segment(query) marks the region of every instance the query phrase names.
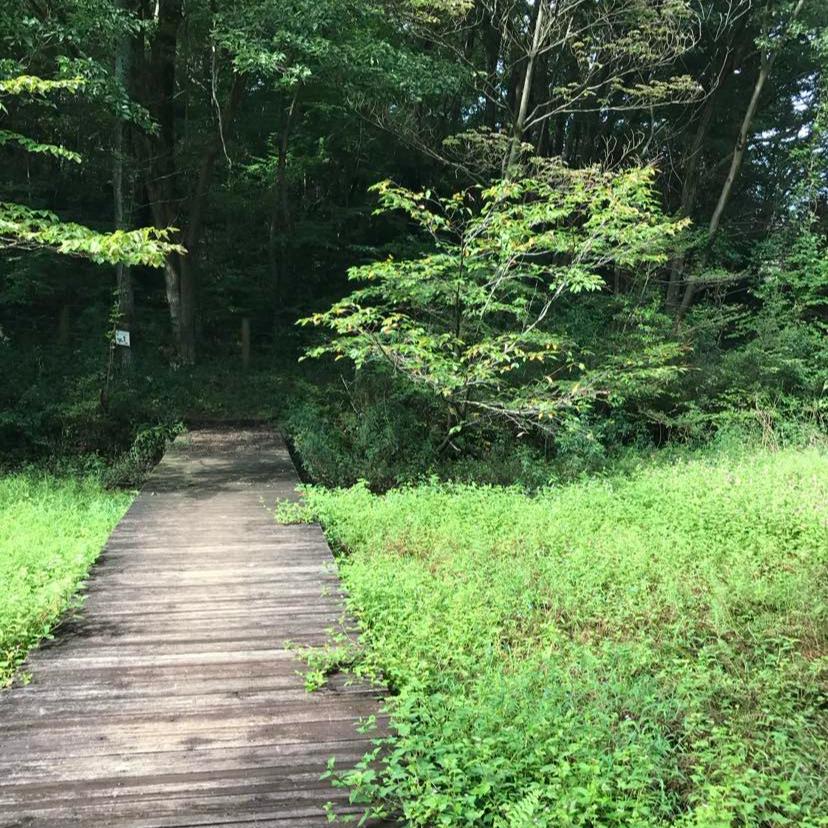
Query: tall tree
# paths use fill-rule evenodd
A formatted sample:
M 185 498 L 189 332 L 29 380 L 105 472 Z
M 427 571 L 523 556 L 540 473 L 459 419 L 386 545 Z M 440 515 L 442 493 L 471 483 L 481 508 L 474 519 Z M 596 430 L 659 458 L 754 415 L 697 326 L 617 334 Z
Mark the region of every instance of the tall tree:
M 120 230 L 127 229 L 128 202 L 131 202 L 131 177 L 126 173 L 125 122 L 123 113 L 120 108 L 116 111 L 113 141 L 113 167 L 112 176 L 113 198 L 113 212 L 115 227 Z M 118 300 L 119 325 L 134 334 L 134 294 L 130 266 L 126 263 L 119 261 L 116 265 L 116 285 Z M 130 44 L 126 31 L 118 37 L 114 65 L 114 80 L 116 85 L 126 93 L 127 89 Z M 133 348 L 131 346 L 120 349 L 122 366 L 126 370 L 132 370 Z M 119 9 L 125 9 L 124 0 L 119 0 Z
M 720 228 L 722 216 L 729 202 L 735 182 L 741 168 L 761 96 L 777 57 L 795 31 L 795 24 L 805 5 L 805 0 L 794 0 L 793 4 L 787 4 L 767 21 L 765 30 L 757 43 L 759 58 L 758 70 L 749 100 L 740 124 L 738 135 L 730 159 L 730 164 L 708 224 L 703 247 L 696 273 L 687 280 L 677 317 L 681 320 L 687 312 L 699 287 L 699 277 L 703 277 L 712 244 Z

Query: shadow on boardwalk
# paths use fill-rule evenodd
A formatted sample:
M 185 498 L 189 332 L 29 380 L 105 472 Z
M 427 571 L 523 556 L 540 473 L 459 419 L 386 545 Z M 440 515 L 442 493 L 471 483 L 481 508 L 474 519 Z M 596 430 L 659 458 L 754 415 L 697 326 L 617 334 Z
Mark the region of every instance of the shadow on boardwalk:
M 33 653 L 24 668 L 33 676 L 31 684 L 0 693 L 0 826 L 264 826 L 326 826 L 323 804 L 332 800 L 341 812 L 349 811 L 346 794 L 319 780 L 329 757 L 336 756 L 339 767 L 357 759 L 369 748 L 369 737 L 356 731 L 356 719 L 378 711 L 376 691 L 334 680 L 329 688 L 309 695 L 298 672 L 302 665 L 284 643 L 322 644 L 327 630 L 342 620 L 343 602 L 330 551 L 318 526 L 278 526 L 266 508 L 278 498 L 295 497 L 296 473 L 282 440 L 268 429 L 201 430 L 177 439 L 111 537 L 87 587 L 85 606 L 50 644 Z

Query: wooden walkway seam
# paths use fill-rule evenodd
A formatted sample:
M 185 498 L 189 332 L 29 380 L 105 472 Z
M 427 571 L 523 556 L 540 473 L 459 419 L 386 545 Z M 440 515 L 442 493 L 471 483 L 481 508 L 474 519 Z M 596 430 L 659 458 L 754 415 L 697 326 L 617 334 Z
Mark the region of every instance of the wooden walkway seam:
M 146 828 L 212 826 L 327 826 L 324 804 L 331 801 L 342 814 L 360 811 L 348 803 L 347 793 L 319 779 L 330 756 L 346 767 L 368 751 L 371 737 L 356 730 L 360 719 L 380 711 L 377 690 L 334 676 L 326 688 L 309 695 L 304 688 L 301 659 L 285 644 L 322 645 L 333 627 L 353 632 L 329 548 L 318 526 L 279 526 L 268 509 L 279 499 L 295 497 L 298 476 L 282 439 L 268 428 L 215 429 L 193 431 L 175 441 L 109 539 L 85 589 L 85 604 L 62 625 L 55 639 L 31 653 L 24 667 L 33 680 L 0 693 L 0 827 L 25 826 Z

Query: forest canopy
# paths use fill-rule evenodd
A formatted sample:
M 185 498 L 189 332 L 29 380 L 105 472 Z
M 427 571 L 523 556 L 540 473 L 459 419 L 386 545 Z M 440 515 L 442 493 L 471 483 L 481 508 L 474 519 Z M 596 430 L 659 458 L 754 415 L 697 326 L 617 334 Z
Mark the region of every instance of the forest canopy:
M 242 0 L 219 4 L 159 0 L 28 0 L 0 13 L 0 151 L 5 159 L 0 221 L 3 440 L 36 451 L 58 432 L 94 451 L 126 439 L 146 419 L 158 422 L 216 402 L 181 391 L 186 373 L 241 363 L 280 372 L 302 355 L 326 357 L 287 370 L 300 381 L 315 377 L 291 415 L 311 465 L 332 451 L 364 456 L 361 443 L 387 439 L 358 428 L 378 405 L 393 421 L 405 408 L 417 421 L 397 448 L 421 471 L 441 458 L 474 454 L 483 443 L 528 439 L 555 453 L 571 438 L 597 446 L 703 438 L 725 426 L 790 421 L 819 427 L 825 415 L 826 197 L 828 10 L 816 0 L 608 0 L 599 4 L 575 0 Z M 338 419 L 343 445 L 312 448 L 305 422 Z M 134 410 L 121 437 L 95 411 L 99 399 Z M 47 414 L 25 402 L 54 383 Z M 115 329 L 130 331 L 130 347 L 108 348 Z M 76 354 L 67 380 L 66 350 Z

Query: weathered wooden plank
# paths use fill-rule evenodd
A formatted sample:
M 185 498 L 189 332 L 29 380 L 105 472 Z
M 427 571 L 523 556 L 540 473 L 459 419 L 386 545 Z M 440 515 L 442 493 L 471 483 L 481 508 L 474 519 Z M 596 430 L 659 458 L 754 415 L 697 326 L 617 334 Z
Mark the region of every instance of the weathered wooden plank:
M 95 596 L 87 596 L 83 606 L 83 615 L 87 615 L 94 609 L 97 614 L 103 605 L 105 613 L 128 615 L 133 615 L 137 612 L 144 613 L 156 610 L 164 612 L 193 612 L 214 609 L 218 612 L 225 610 L 236 611 L 241 609 L 241 605 L 236 598 L 216 598 L 209 601 L 195 600 L 184 602 L 175 600 L 175 596 L 166 595 L 135 598 L 126 605 L 106 600 L 106 592 Z M 333 605 L 326 599 L 333 597 L 342 597 L 344 593 L 336 587 L 323 590 L 314 589 L 299 591 L 293 590 L 287 594 L 269 594 L 259 597 L 249 597 L 243 605 L 250 606 L 251 615 L 259 610 L 299 608 L 313 606 L 320 607 Z
M 87 591 L 88 596 L 103 594 L 115 601 L 130 601 L 138 599 L 142 596 L 146 599 L 169 598 L 169 593 L 173 592 L 177 597 L 177 604 L 184 604 L 193 601 L 205 602 L 221 598 L 242 601 L 248 598 L 259 599 L 295 594 L 313 599 L 321 596 L 320 587 L 328 585 L 332 588 L 336 585 L 336 579 L 321 572 L 317 578 L 273 580 L 249 585 L 239 584 L 217 584 L 204 586 L 189 584 L 124 585 L 116 584 L 109 590 L 95 580 Z
M 305 698 L 269 697 L 255 701 L 250 698 L 240 699 L 231 695 L 220 705 L 215 696 L 179 698 L 178 703 L 162 698 L 149 699 L 143 698 L 128 704 L 121 699 L 108 706 L 104 700 L 91 707 L 84 701 L 58 701 L 32 709 L 31 705 L 23 702 L 5 709 L 4 713 L 14 713 L 4 727 L 4 735 L 7 739 L 17 732 L 31 731 L 38 727 L 56 733 L 64 729 L 77 729 L 86 735 L 94 724 L 96 739 L 110 728 L 122 729 L 132 725 L 175 723 L 177 728 L 185 729 L 193 723 L 198 726 L 219 722 L 220 726 L 252 725 L 311 720 L 329 720 L 340 715 L 343 707 L 340 696 L 312 695 L 312 702 Z M 353 715 L 369 715 L 375 708 L 375 697 L 367 689 L 362 695 L 353 695 L 347 712 Z
M 292 768 L 304 763 L 324 764 L 331 756 L 344 765 L 359 758 L 364 752 L 364 740 L 360 737 L 349 740 L 327 741 L 312 744 L 302 743 L 275 743 L 234 749 L 226 747 L 198 750 L 198 769 L 193 768 L 192 753 L 176 751 L 132 752 L 113 759 L 108 756 L 90 757 L 82 764 L 74 758 L 49 757 L 23 760 L 15 764 L 0 763 L 0 773 L 3 779 L 2 787 L 27 786 L 31 784 L 71 784 L 81 780 L 106 786 L 135 777 L 171 774 L 197 776 L 204 773 L 228 770 L 268 767 L 274 768 L 285 767 Z
M 254 789 L 245 794 L 243 785 L 239 790 L 230 789 L 220 790 L 213 796 L 195 793 L 180 797 L 149 794 L 136 799 L 123 799 L 118 790 L 105 798 L 82 799 L 68 803 L 64 801 L 54 802 L 45 801 L 42 807 L 31 808 L 25 825 L 39 824 L 46 826 L 56 825 L 61 818 L 77 826 L 110 825 L 117 826 L 134 825 L 133 820 L 143 819 L 152 813 L 152 821 L 141 823 L 158 826 L 200 824 L 195 820 L 209 818 L 201 824 L 210 825 L 254 815 L 284 818 L 291 815 L 311 816 L 318 815 L 317 825 L 324 825 L 324 802 L 331 800 L 347 801 L 346 795 L 327 786 L 308 786 L 304 779 L 296 783 L 293 791 L 265 791 Z M 4 807 L 3 825 L 20 825 L 8 819 L 12 807 Z M 186 821 L 180 816 L 186 813 Z
M 283 804 L 278 807 L 260 808 L 249 814 L 232 805 L 227 811 L 211 810 L 207 813 L 196 813 L 185 815 L 166 815 L 161 819 L 151 816 L 126 817 L 122 814 L 111 816 L 95 814 L 94 828 L 157 828 L 161 826 L 168 828 L 205 828 L 209 826 L 237 826 L 241 828 L 320 828 L 331 825 L 318 805 L 294 804 L 287 806 Z M 43 824 L 53 828 L 75 828 L 91 824 L 77 817 L 58 815 L 50 816 L 48 820 L 17 821 L 0 814 L 0 828 L 21 828 L 35 824 Z M 358 805 L 343 804 L 337 808 L 337 813 L 359 815 L 364 809 Z M 393 823 L 370 821 L 364 824 L 364 828 L 379 828 Z
M 196 706 L 190 698 L 190 704 L 168 705 L 166 698 L 144 699 L 142 704 L 114 706 L 108 710 L 94 710 L 84 703 L 54 703 L 42 713 L 31 709 L 26 705 L 18 708 L 15 716 L 4 728 L 4 736 L 8 738 L 17 733 L 27 734 L 36 730 L 48 730 L 53 733 L 65 730 L 77 730 L 83 739 L 98 740 L 110 731 L 120 732 L 133 726 L 149 733 L 172 722 L 179 732 L 216 727 L 238 728 L 244 726 L 256 727 L 304 721 L 332 721 L 362 715 L 368 715 L 375 710 L 375 699 L 369 692 L 361 696 L 352 696 L 346 709 L 340 696 L 319 696 L 310 703 L 306 700 L 267 699 L 258 703 L 246 699 L 221 705 L 209 701 Z
M 223 670 L 189 672 L 183 677 L 173 670 L 148 675 L 144 672 L 123 675 L 115 670 L 106 672 L 98 671 L 92 678 L 87 674 L 61 673 L 59 682 L 53 682 L 39 673 L 29 685 L 5 696 L 15 699 L 32 696 L 32 704 L 39 704 L 42 697 L 48 700 L 51 693 L 60 704 L 64 700 L 98 702 L 103 698 L 115 699 L 168 697 L 173 705 L 176 697 L 207 696 L 218 693 L 234 694 L 242 698 L 260 693 L 273 700 L 279 700 L 286 691 L 304 694 L 304 688 L 297 686 L 295 670 L 274 676 L 271 672 L 260 675 L 229 675 Z M 0 698 L 0 721 L 3 716 L 4 704 Z M 329 691 L 323 688 L 314 695 L 323 695 Z M 363 685 L 354 685 L 347 693 Z M 335 692 L 347 692 L 344 688 Z
M 197 753 L 199 749 L 237 749 L 260 746 L 275 743 L 314 745 L 322 741 L 349 741 L 353 739 L 361 718 L 347 718 L 340 719 L 324 719 L 317 721 L 294 721 L 238 728 L 222 727 L 205 723 L 200 727 L 180 731 L 176 722 L 169 722 L 166 731 L 149 727 L 127 727 L 117 731 L 110 729 L 91 742 L 81 741 L 82 735 L 80 728 L 62 730 L 58 733 L 35 731 L 26 734 L 26 739 L 15 735 L 14 750 L 8 750 L 8 760 L 24 760 L 34 753 L 46 757 L 73 759 L 80 763 L 91 757 L 98 758 L 108 757 L 114 760 L 133 751 L 152 753 L 163 750 L 189 753 L 194 767 L 198 764 Z M 57 739 L 65 740 L 62 745 L 55 745 Z
M 154 665 L 150 657 L 146 663 L 126 665 L 112 664 L 92 667 L 73 664 L 64 664 L 62 659 L 49 657 L 30 659 L 30 668 L 34 670 L 34 683 L 39 684 L 47 681 L 68 688 L 75 685 L 95 684 L 107 681 L 119 681 L 125 685 L 131 682 L 143 685 L 157 681 L 172 681 L 187 682 L 197 679 L 221 680 L 224 676 L 229 681 L 239 676 L 252 680 L 258 677 L 269 680 L 295 676 L 303 665 L 288 652 L 283 660 L 270 661 L 264 660 L 246 662 L 242 671 L 237 670 L 238 665 L 220 661 L 207 664 L 201 663 L 190 664 L 170 663 L 162 666 Z
M 87 698 L 64 699 L 54 695 L 50 697 L 38 696 L 34 706 L 32 696 L 24 696 L 17 702 L 2 708 L 2 714 L 14 721 L 3 732 L 7 738 L 17 731 L 31 729 L 38 726 L 56 730 L 69 724 L 79 724 L 89 727 L 105 715 L 110 722 L 123 722 L 152 716 L 155 711 L 167 716 L 191 716 L 196 714 L 208 717 L 226 717 L 232 714 L 245 714 L 252 710 L 277 710 L 280 715 L 288 717 L 297 710 L 306 710 L 306 691 L 291 687 L 278 691 L 273 690 L 246 694 L 227 692 L 177 694 L 172 697 L 142 695 L 130 697 L 107 695 L 97 698 L 92 706 Z M 344 689 L 356 703 L 365 704 L 370 713 L 377 694 L 366 688 Z M 319 711 L 328 703 L 341 707 L 341 693 L 332 696 L 316 693 L 315 710 Z
M 261 627 L 235 627 L 225 624 L 210 625 L 186 638 L 183 633 L 170 632 L 166 636 L 149 629 L 131 633 L 108 632 L 98 635 L 89 625 L 83 630 L 70 633 L 72 637 L 67 643 L 57 640 L 51 647 L 61 647 L 66 652 L 81 652 L 98 657 L 141 655 L 150 649 L 157 655 L 171 654 L 178 655 L 203 653 L 233 653 L 239 646 L 248 651 L 272 650 L 277 643 L 282 644 L 286 641 L 299 642 L 310 639 L 319 640 L 328 630 L 356 634 L 356 627 L 345 627 L 338 623 L 338 617 L 321 616 L 305 616 L 305 627 L 298 633 L 296 626 L 284 618 L 268 626 L 268 635 L 263 637 Z
M 250 570 L 238 571 L 230 575 L 227 571 L 169 572 L 136 571 L 120 572 L 113 568 L 100 574 L 107 574 L 106 582 L 112 586 L 107 592 L 121 588 L 125 591 L 132 589 L 155 592 L 164 589 L 182 590 L 182 597 L 198 596 L 200 591 L 209 596 L 214 590 L 237 590 L 253 588 L 257 591 L 265 591 L 269 586 L 336 584 L 336 575 L 332 572 L 327 572 L 319 567 L 286 565 L 285 567 L 269 566 L 259 573 Z
M 103 644 L 176 644 L 213 642 L 222 640 L 235 644 L 246 641 L 267 640 L 272 648 L 274 640 L 273 631 L 278 631 L 280 627 L 292 632 L 296 630 L 295 619 L 285 614 L 273 614 L 260 618 L 259 623 L 240 615 L 206 616 L 202 614 L 195 617 L 179 614 L 176 620 L 180 623 L 168 630 L 159 630 L 154 622 L 158 614 L 146 616 L 136 615 L 121 617 L 118 622 L 111 620 L 96 624 L 93 618 L 79 619 L 60 628 L 60 637 L 55 644 L 45 643 L 42 648 L 82 643 L 88 647 Z M 339 623 L 344 617 L 342 613 L 320 607 L 313 611 L 299 613 L 304 630 L 314 629 L 324 631 L 331 627 L 346 629 L 351 628 Z M 199 629 L 189 629 L 180 625 L 199 622 Z M 267 624 L 267 635 L 262 635 L 262 622 Z
M 322 805 L 330 799 L 346 812 L 358 812 L 344 793 L 319 780 L 329 756 L 351 764 L 370 748 L 372 735 L 357 731 L 359 719 L 378 712 L 377 690 L 333 676 L 330 688 L 309 696 L 303 688 L 302 663 L 283 643 L 322 644 L 329 630 L 356 632 L 344 612 L 343 598 L 330 551 L 318 526 L 277 526 L 270 510 L 277 498 L 295 499 L 296 474 L 282 441 L 264 428 L 233 432 L 199 431 L 175 442 L 109 540 L 86 588 L 83 605 L 59 628 L 56 639 L 31 655 L 26 666 L 33 682 L 0 695 L 0 826 L 117 826 L 124 828 L 225 825 L 321 826 L 327 823 Z

